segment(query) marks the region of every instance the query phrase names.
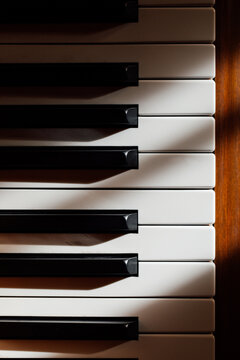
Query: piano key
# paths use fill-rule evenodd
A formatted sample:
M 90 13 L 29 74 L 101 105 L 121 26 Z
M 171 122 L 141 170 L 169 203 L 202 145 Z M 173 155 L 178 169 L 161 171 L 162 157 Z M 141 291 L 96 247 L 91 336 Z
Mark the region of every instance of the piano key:
M 0 318 L 0 335 L 2 339 L 16 339 L 53 340 L 80 340 L 117 340 L 121 341 L 136 340 L 138 339 L 138 321 L 137 317 L 126 318 L 120 317 L 77 317 L 26 317 L 22 316 L 14 317 L 8 317 L 4 316 Z
M 90 0 L 86 2 L 81 2 L 73 0 L 69 0 L 67 3 L 63 0 L 59 0 L 51 6 L 47 0 L 42 0 L 41 3 L 34 3 L 30 0 L 24 0 L 21 4 L 21 6 L 17 0 L 12 0 L 10 5 L 7 3 L 3 4 L 2 9 L 3 10 L 0 16 L 0 23 L 7 23 L 11 24 L 18 23 L 26 23 L 30 24 L 39 23 L 90 23 L 94 22 L 113 23 L 137 22 L 138 18 L 138 0 L 116 0 L 113 2 L 110 0 L 103 0 L 100 2 L 97 0 Z
M 139 76 L 137 63 L 57 63 L 0 63 L 0 82 L 1 86 L 54 86 L 58 87 L 71 86 L 114 86 L 118 87 L 133 86 L 138 86 L 138 80 Z
M 18 278 L 21 277 L 35 278 L 44 277 L 69 277 L 85 279 L 88 278 L 90 283 L 92 278 L 115 278 L 139 277 L 139 269 L 138 254 L 91 254 L 93 255 L 87 254 L 22 254 L 14 253 L 16 254 L 1 254 L 0 257 L 1 262 L 0 277 Z
M 200 45 L 192 44 L 184 45 L 180 44 L 176 45 L 138 44 L 119 45 L 114 45 L 53 45 L 49 46 L 43 45 L 1 45 L 1 50 L 0 63 L 18 63 L 36 63 L 40 64 L 45 63 L 110 63 L 139 63 L 139 76 L 141 79 L 182 78 L 215 78 L 215 45 Z
M 117 297 L 142 297 L 146 298 L 151 297 L 213 297 L 215 294 L 215 265 L 210 262 L 138 262 L 138 276 L 130 273 L 126 275 L 126 271 L 122 272 L 122 278 L 114 273 L 114 269 L 118 266 L 113 264 L 115 259 L 111 260 L 112 267 L 107 274 L 101 276 L 101 266 L 92 258 L 92 267 L 97 270 L 99 267 L 99 275 L 95 277 L 84 276 L 84 268 L 81 267 L 81 260 L 74 254 L 75 264 L 78 260 L 79 268 L 75 270 L 80 274 L 81 268 L 83 277 L 75 277 L 74 272 L 62 269 L 60 274 L 65 278 L 58 277 L 58 273 L 60 263 L 58 255 L 51 254 L 46 258 L 47 255 L 4 254 L 0 256 L 1 263 L 0 276 L 0 296 L 27 297 Z M 69 267 L 68 263 L 62 260 L 62 267 Z M 109 269 L 105 261 L 105 270 Z M 35 271 L 38 276 L 34 276 Z
M 55 169 L 84 169 L 86 170 L 97 169 L 101 170 L 108 169 L 120 170 L 139 169 L 139 153 L 137 147 L 73 147 L 14 147 L 0 147 L 0 169 L 10 170 L 13 169 L 46 169 L 50 170 Z M 88 172 L 85 173 L 87 176 Z
M 176 5 L 178 6 L 183 5 L 187 5 L 192 6 L 192 5 L 196 6 L 201 5 L 213 5 L 215 4 L 215 0 L 139 0 L 139 5 L 142 6 L 159 6 L 157 5 L 164 6 L 172 6 Z
M 181 117 L 138 117 L 138 128 L 120 128 L 116 127 L 107 129 L 101 128 L 102 118 L 96 118 L 96 124 L 99 120 L 99 124 L 96 128 L 52 129 L 5 129 L 1 128 L 0 137 L 0 146 L 86 146 L 132 146 L 133 144 L 139 147 L 139 151 L 145 152 L 172 151 L 212 152 L 215 148 L 215 122 L 214 118 L 208 117 Z M 11 119 L 3 115 L 0 118 L 0 127 L 7 123 L 11 125 Z M 39 121 L 43 124 L 46 117 L 49 125 L 54 116 L 47 115 L 39 118 Z M 34 122 L 34 128 L 36 116 L 34 117 L 30 109 L 30 121 Z M 15 117 L 14 120 L 19 123 L 18 127 L 22 126 L 22 119 Z M 4 182 L 8 180 L 6 179 L 1 171 L 0 176 L 1 182 L 5 178 Z M 66 116 L 66 120 L 72 120 L 72 119 Z M 0 106 L 0 113 L 3 113 Z M 39 110 L 35 112 L 39 114 Z
M 215 39 L 215 13 L 213 8 L 139 8 L 139 19 L 137 23 L 113 24 L 29 24 L 1 24 L 0 31 L 0 42 L 9 44 L 14 43 L 96 43 L 150 43 L 156 42 L 171 43 L 213 43 Z
M 83 233 L 96 233 L 100 234 L 105 233 L 109 234 L 114 233 L 114 234 L 119 233 L 123 234 L 130 233 L 138 233 L 138 210 L 53 210 L 0 210 L 0 225 L 2 232 L 11 233 L 30 233 L 34 232 L 43 233 L 79 233 L 80 230 Z
M 91 190 L 73 190 L 67 189 L 63 190 L 25 189 L 0 189 L 0 210 L 49 210 L 53 209 L 72 210 L 76 209 L 83 210 L 109 210 L 134 209 L 139 211 L 139 225 L 158 225 L 163 224 L 182 225 L 206 225 L 213 224 L 215 220 L 215 193 L 211 190 Z
M 31 1 L 24 0 L 22 6 L 18 6 L 18 1 L 12 1 L 11 5 L 5 4 L 3 6 L 3 14 L 0 18 L 0 23 L 65 23 L 98 22 L 105 22 L 109 23 L 120 22 L 138 22 L 138 5 L 144 6 L 194 5 L 210 5 L 214 4 L 214 0 L 184 0 L 171 0 L 168 2 L 165 0 L 140 0 L 139 5 L 137 0 L 121 1 L 115 1 L 114 4 L 108 0 L 101 1 L 101 6 L 99 2 L 93 0 L 87 3 L 79 4 L 76 5 L 76 1 L 70 1 L 67 6 L 64 6 L 64 2 L 58 2 L 57 8 L 46 7 L 46 2 L 42 1 L 40 7 L 38 4 L 31 6 Z
M 106 105 L 110 104 L 114 105 L 121 104 L 139 104 L 139 112 L 140 116 L 175 115 L 212 115 L 215 111 L 215 82 L 211 80 L 141 80 L 138 87 L 115 88 L 87 87 L 68 88 L 40 87 L 21 87 L 17 88 L 7 87 L 0 87 L 0 105 L 42 105 L 47 104 L 62 105 L 66 104 L 70 105 L 74 104 L 85 105 L 98 105 L 102 104 Z
M 3 358 L 9 357 L 22 358 L 26 357 L 37 358 L 52 358 L 53 354 L 55 358 L 68 358 L 75 356 L 80 359 L 94 359 L 98 358 L 105 359 L 116 359 L 137 358 L 143 360 L 159 360 L 160 357 L 163 360 L 183 359 L 188 360 L 214 360 L 214 337 L 209 334 L 187 334 L 189 335 L 173 334 L 163 335 L 159 334 L 149 335 L 140 335 L 138 341 L 129 341 L 125 342 L 113 341 L 56 341 L 52 340 L 48 341 L 18 340 L 0 340 L 0 356 Z
M 78 157 L 79 150 L 75 152 L 68 147 L 69 152 L 46 152 L 39 151 L 44 147 L 39 147 L 37 155 L 41 155 L 41 159 L 37 156 L 34 158 L 33 148 L 24 147 L 24 151 L 19 152 L 19 148 L 7 147 L 12 151 L 6 151 L 0 146 L 0 157 L 5 160 L 0 162 L 0 183 L 1 187 L 21 187 L 74 188 L 132 188 L 136 189 L 147 188 L 151 189 L 168 188 L 213 188 L 215 185 L 215 155 L 211 154 L 151 154 L 141 153 L 137 155 L 139 162 L 139 166 L 137 170 L 134 166 L 134 161 L 127 160 L 127 164 L 122 164 L 122 170 L 103 170 L 107 168 L 107 163 L 101 165 L 101 158 L 96 151 L 96 157 L 99 163 L 98 170 L 92 170 L 96 165 L 96 161 L 91 164 L 90 157 L 88 166 L 91 170 L 65 170 L 73 168 L 78 169 L 84 168 L 81 152 L 79 155 L 79 162 Z M 116 157 L 116 165 L 112 165 L 112 169 L 120 168 L 121 164 Z M 45 163 L 43 163 L 42 158 L 46 154 Z M 52 156 L 49 162 L 46 155 Z M 59 165 L 62 169 L 67 168 L 64 170 L 57 170 Z M 102 158 L 103 164 L 105 157 L 104 152 Z M 61 159 L 61 165 L 58 161 L 59 155 Z M 18 152 L 21 156 L 13 155 Z M 29 167 L 27 161 L 29 157 Z M 9 152 L 12 155 L 8 157 Z M 92 153 L 92 161 L 94 160 Z M 73 165 L 73 158 L 75 162 Z
M 140 261 L 205 261 L 214 260 L 215 256 L 215 228 L 212 226 L 139 226 L 139 232 L 127 234 L 45 234 L 27 233 L 21 234 L 7 233 L 0 233 L 0 253 L 39 253 L 50 254 L 55 253 L 59 254 L 63 253 L 78 254 L 108 254 L 137 253 Z
M 84 316 L 93 317 L 138 317 L 139 321 L 139 330 L 140 334 L 145 333 L 208 333 L 214 331 L 214 301 L 210 299 L 161 299 L 153 298 L 149 299 L 139 298 L 120 299 L 116 298 L 25 298 L 16 298 L 6 297 L 0 299 L 0 320 L 2 316 L 8 317 L 21 316 L 33 317 L 31 316 L 48 317 L 80 317 Z
M 0 106 L 0 115 L 1 119 L 0 126 L 2 128 L 14 128 L 18 127 L 23 128 L 52 128 L 56 129 L 63 128 L 82 128 L 80 129 L 88 128 L 93 129 L 97 128 L 106 129 L 117 129 L 138 128 L 138 105 L 133 104 L 131 105 L 50 105 L 4 105 Z

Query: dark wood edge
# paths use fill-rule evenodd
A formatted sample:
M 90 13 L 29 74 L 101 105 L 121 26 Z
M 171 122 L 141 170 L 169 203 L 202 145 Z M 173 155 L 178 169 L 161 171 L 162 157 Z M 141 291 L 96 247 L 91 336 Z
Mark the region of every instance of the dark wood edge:
M 217 175 L 216 198 L 216 244 L 217 254 L 216 258 L 217 270 L 216 322 L 216 360 L 223 359 L 239 358 L 240 352 L 239 336 L 240 332 L 240 283 L 239 279 L 240 271 L 240 0 L 216 0 L 217 30 L 217 74 L 216 78 L 217 86 L 216 138 Z

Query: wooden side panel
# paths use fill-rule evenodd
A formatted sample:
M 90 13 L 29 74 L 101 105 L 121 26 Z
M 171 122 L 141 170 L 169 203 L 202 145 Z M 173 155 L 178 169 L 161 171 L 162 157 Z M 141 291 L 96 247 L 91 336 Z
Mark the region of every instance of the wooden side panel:
M 216 336 L 217 344 L 217 359 L 232 359 L 234 355 L 238 358 L 240 353 L 239 340 L 239 325 L 240 319 L 239 302 L 240 298 L 239 294 L 240 254 L 240 24 L 239 20 L 240 16 L 240 4 L 239 0 L 219 0 L 216 2 L 217 8 L 217 83 L 217 112 L 216 116 L 217 134 L 216 154 L 217 156 L 217 185 L 216 189 L 217 201 L 217 215 L 216 219 L 217 243 L 217 330 Z

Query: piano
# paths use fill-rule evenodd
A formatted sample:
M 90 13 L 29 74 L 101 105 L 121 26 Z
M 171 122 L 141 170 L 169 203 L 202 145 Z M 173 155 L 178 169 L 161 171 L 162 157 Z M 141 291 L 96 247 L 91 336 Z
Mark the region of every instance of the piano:
M 159 360 L 214 360 L 215 297 L 215 154 L 215 13 L 213 0 L 152 0 L 52 1 L 33 2 L 28 0 L 20 2 L 4 3 L 0 17 L 0 286 L 0 358 L 53 358 Z

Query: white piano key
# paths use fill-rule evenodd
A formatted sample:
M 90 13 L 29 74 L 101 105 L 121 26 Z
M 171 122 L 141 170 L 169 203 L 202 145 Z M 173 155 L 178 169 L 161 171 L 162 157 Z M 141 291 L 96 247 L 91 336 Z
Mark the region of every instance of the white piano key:
M 152 43 L 157 42 L 176 43 L 212 43 L 215 39 L 215 13 L 213 8 L 201 8 L 139 8 L 139 23 L 109 24 L 62 24 L 58 25 L 54 24 L 32 24 L 28 25 L 24 24 L 16 25 L 9 24 L 0 26 L 0 43 L 97 43 Z
M 139 226 L 139 234 L 45 234 L 8 234 L 0 233 L 0 253 L 54 253 L 97 254 L 138 253 L 139 261 L 207 261 L 214 260 L 215 256 L 215 228 L 212 226 Z
M 0 88 L 0 105 L 26 104 L 80 104 L 87 105 L 110 104 L 139 104 L 139 114 L 143 116 L 152 115 L 211 115 L 215 113 L 215 82 L 211 80 L 141 80 L 138 87 L 115 88 L 89 87 L 65 88 L 47 88 L 43 87 L 29 88 Z
M 215 185 L 215 155 L 211 154 L 139 154 L 139 169 L 125 171 L 107 170 L 38 170 L 22 170 L 12 171 L 6 170 L 0 171 L 0 187 L 27 187 L 56 188 L 60 187 L 69 188 L 134 188 L 134 189 L 147 188 L 151 189 L 158 188 L 213 188 Z
M 214 337 L 209 334 L 193 335 L 170 334 L 166 335 L 156 334 L 151 335 L 140 335 L 138 341 L 129 341 L 125 342 L 113 341 L 43 341 L 39 340 L 35 341 L 31 340 L 0 340 L 0 358 L 82 358 L 86 359 L 97 358 L 105 359 L 112 358 L 120 359 L 129 358 L 137 358 L 140 360 L 177 360 L 181 359 L 188 360 L 214 360 Z
M 50 46 L 42 45 L 0 45 L 0 63 L 20 63 L 24 62 L 29 63 L 40 63 L 49 62 L 64 63 L 75 62 L 90 63 L 97 62 L 101 63 L 122 62 L 139 62 L 139 77 L 143 79 L 172 78 L 211 78 L 215 77 L 215 46 L 211 45 L 198 45 L 194 44 L 184 45 L 158 45 L 154 44 L 136 45 L 127 45 L 54 45 Z
M 139 224 L 142 225 L 148 224 L 153 225 L 167 224 L 204 225 L 213 224 L 215 220 L 215 193 L 211 190 L 111 190 L 49 190 L 13 189 L 0 189 L 0 209 L 32 209 L 79 209 L 83 210 L 136 209 L 139 213 Z
M 212 152 L 215 148 L 215 118 L 207 117 L 140 117 L 138 128 L 121 129 L 114 131 L 111 129 L 92 128 L 86 129 L 1 129 L 0 136 L 0 146 L 91 146 L 132 146 L 133 144 L 139 147 L 139 151 L 148 152 L 169 152 L 173 151 L 196 152 Z M 0 180 L 5 183 L 3 172 L 0 172 Z
M 209 262 L 139 262 L 139 277 L 115 278 L 53 278 L 35 278 L 28 277 L 16 278 L 0 277 L 0 296 L 31 297 L 79 297 L 177 297 L 213 297 L 215 294 L 215 265 Z
M 139 5 L 142 6 L 159 6 L 157 5 L 164 6 L 168 6 L 173 5 L 173 6 L 187 5 L 191 6 L 192 5 L 196 6 L 201 5 L 213 5 L 215 4 L 215 0 L 139 0 Z
M 139 317 L 139 333 L 208 333 L 214 331 L 214 301 L 210 299 L 155 299 L 157 298 L 145 299 L 141 298 L 137 299 L 131 298 L 127 299 L 109 298 L 16 298 L 6 297 L 0 299 L 0 316 L 40 316 L 81 317 L 85 316 L 94 317 Z

